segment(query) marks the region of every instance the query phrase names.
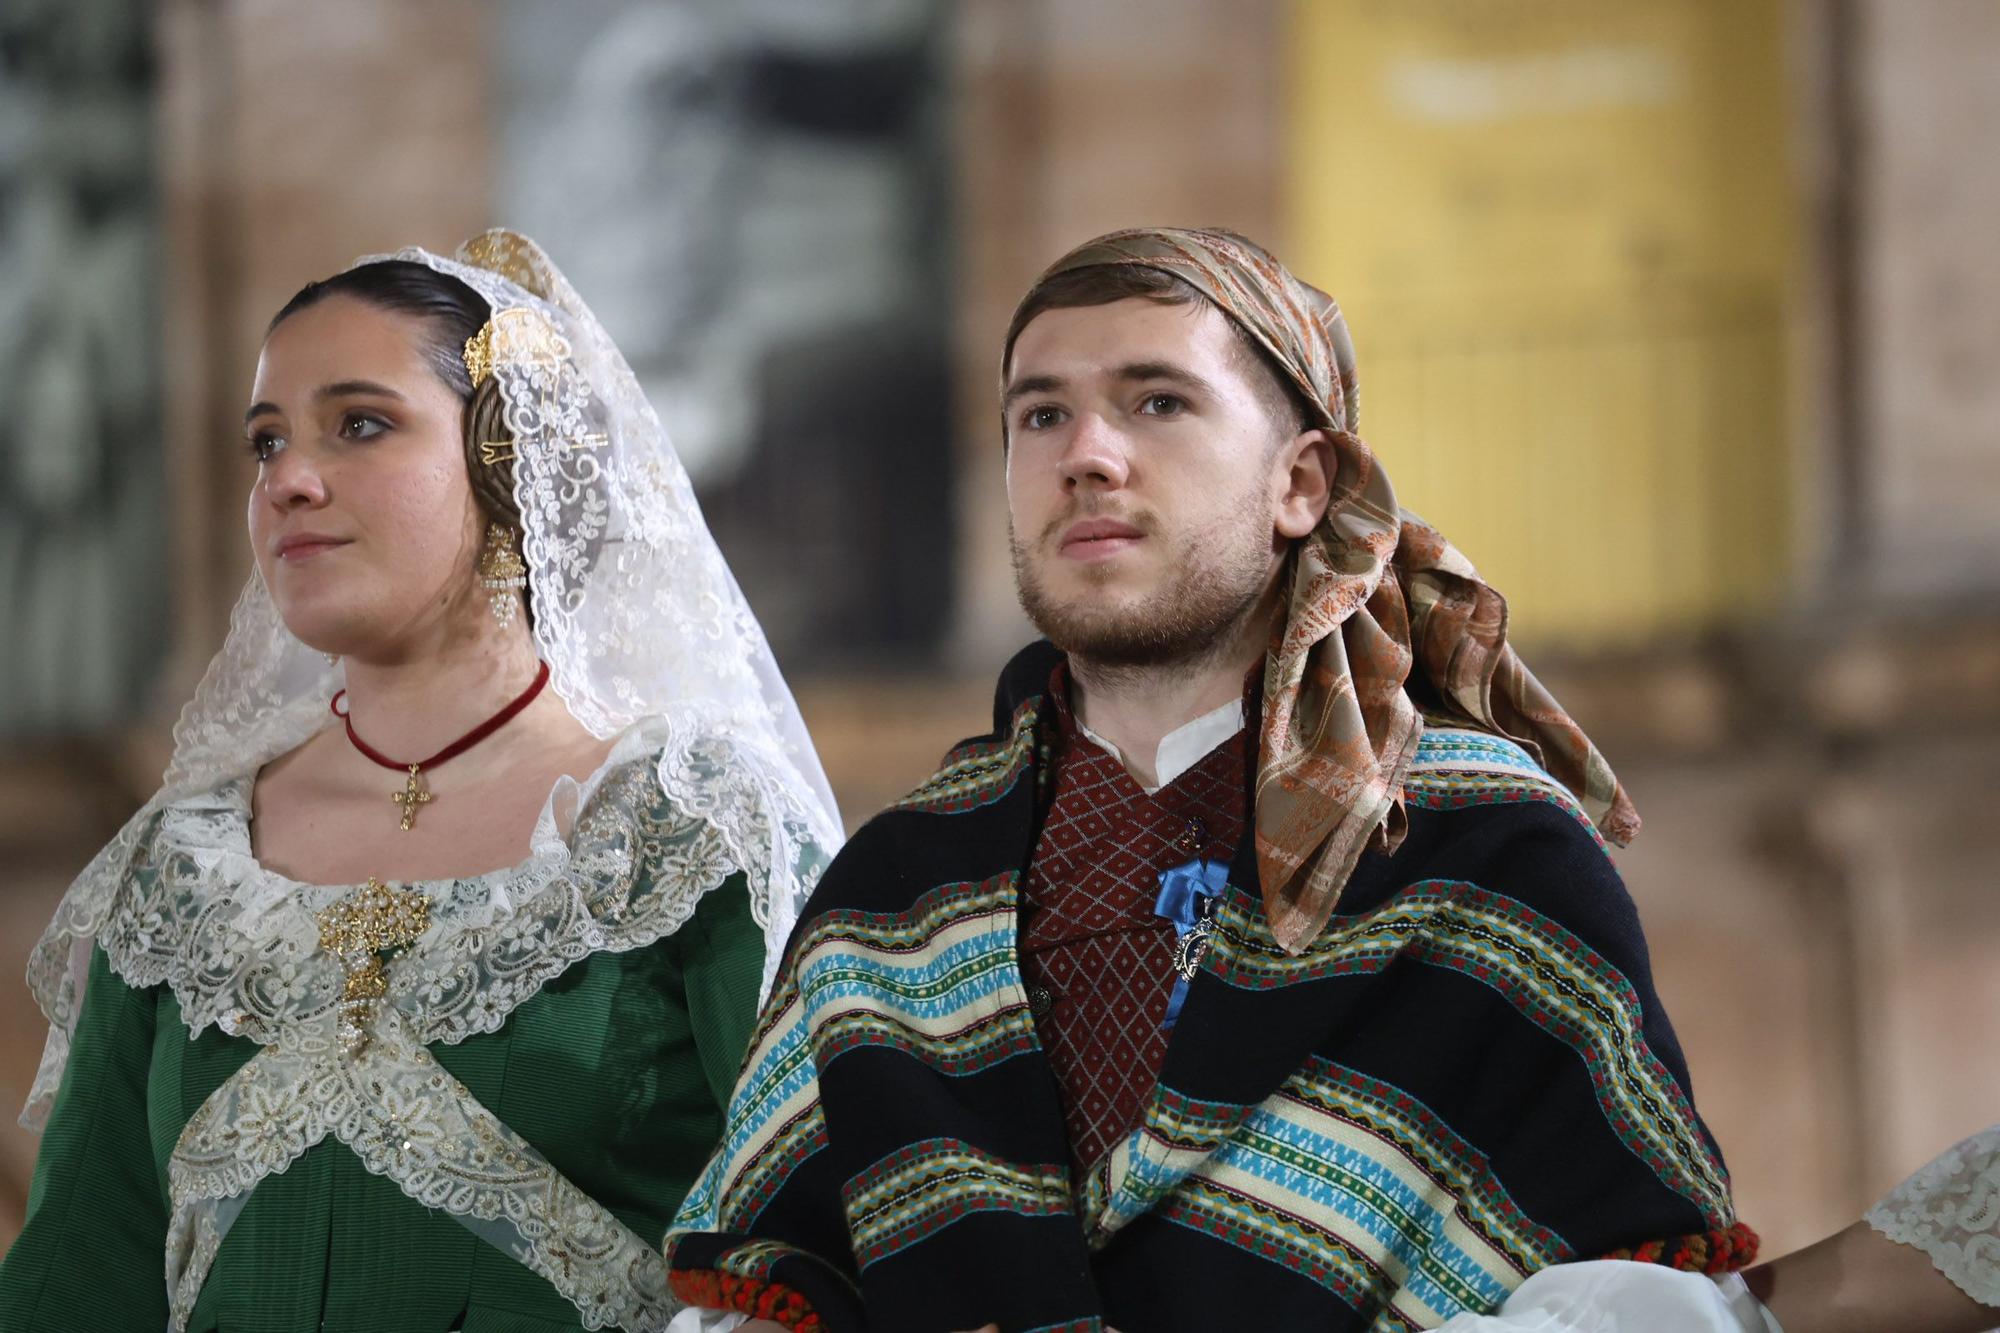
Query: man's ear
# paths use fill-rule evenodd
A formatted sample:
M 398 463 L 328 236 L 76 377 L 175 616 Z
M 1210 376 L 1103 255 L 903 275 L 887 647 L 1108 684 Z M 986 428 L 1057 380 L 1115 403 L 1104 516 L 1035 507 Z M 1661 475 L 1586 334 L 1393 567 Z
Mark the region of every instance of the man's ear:
M 1315 428 L 1301 432 L 1279 448 L 1272 466 L 1283 471 L 1277 480 L 1280 489 L 1274 520 L 1275 533 L 1288 540 L 1295 540 L 1309 535 L 1325 515 L 1330 499 L 1334 466 L 1333 443 L 1325 429 Z

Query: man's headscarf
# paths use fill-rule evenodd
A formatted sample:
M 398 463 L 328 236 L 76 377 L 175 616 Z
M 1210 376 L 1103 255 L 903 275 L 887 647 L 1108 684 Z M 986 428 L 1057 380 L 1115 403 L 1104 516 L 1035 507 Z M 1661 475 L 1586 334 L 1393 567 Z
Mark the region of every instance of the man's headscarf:
M 1449 707 L 1478 726 L 1522 743 L 1576 798 L 1607 840 L 1622 846 L 1639 830 L 1638 814 L 1602 756 L 1506 643 L 1506 602 L 1437 531 L 1398 505 L 1389 480 L 1359 435 L 1353 343 L 1335 301 L 1289 273 L 1272 255 L 1243 237 L 1221 230 L 1160 228 L 1115 232 L 1082 245 L 1052 265 L 1041 279 L 1092 266 L 1123 265 L 1153 268 L 1186 281 L 1243 329 L 1301 395 L 1332 443 L 1333 475 L 1329 510 L 1313 532 L 1293 545 L 1285 574 L 1284 615 L 1266 659 L 1254 809 L 1258 865 L 1269 924 L 1282 947 L 1299 953 L 1323 928 L 1361 854 L 1370 845 L 1393 851 L 1407 828 L 1400 795 L 1424 722 L 1404 687 L 1415 669 Z

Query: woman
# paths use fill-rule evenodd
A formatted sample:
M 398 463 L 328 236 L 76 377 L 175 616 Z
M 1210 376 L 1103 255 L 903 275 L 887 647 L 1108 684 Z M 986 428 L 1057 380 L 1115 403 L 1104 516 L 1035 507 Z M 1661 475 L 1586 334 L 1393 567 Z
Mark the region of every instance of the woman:
M 663 1326 L 672 1314 L 657 1245 L 715 1139 L 755 1009 L 766 956 L 839 839 L 834 802 L 761 633 L 702 523 L 686 477 L 626 364 L 562 277 L 529 240 L 491 231 L 448 260 L 416 249 L 368 261 L 299 293 L 268 330 L 244 431 L 260 469 L 248 508 L 255 567 L 223 648 L 182 718 L 164 787 L 75 882 L 33 957 L 30 982 L 52 1026 L 25 1122 L 48 1121 L 25 1228 L 0 1270 L 0 1329 L 497 1330 Z

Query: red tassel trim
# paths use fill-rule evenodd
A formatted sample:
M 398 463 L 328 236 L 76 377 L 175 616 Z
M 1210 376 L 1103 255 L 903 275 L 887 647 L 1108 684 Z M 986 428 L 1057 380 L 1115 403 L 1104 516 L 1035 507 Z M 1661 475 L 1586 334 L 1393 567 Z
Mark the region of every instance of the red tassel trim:
M 707 1270 L 669 1272 L 669 1285 L 675 1295 L 687 1305 L 742 1313 L 752 1318 L 775 1321 L 795 1333 L 825 1333 L 826 1325 L 803 1295 L 783 1285 Z
M 1679 1270 L 1713 1275 L 1739 1270 L 1755 1262 L 1760 1246 L 1760 1238 L 1753 1229 L 1739 1222 L 1724 1230 L 1712 1231 L 1665 1240 L 1646 1242 L 1634 1248 L 1615 1250 L 1600 1257 L 1608 1259 L 1659 1264 Z

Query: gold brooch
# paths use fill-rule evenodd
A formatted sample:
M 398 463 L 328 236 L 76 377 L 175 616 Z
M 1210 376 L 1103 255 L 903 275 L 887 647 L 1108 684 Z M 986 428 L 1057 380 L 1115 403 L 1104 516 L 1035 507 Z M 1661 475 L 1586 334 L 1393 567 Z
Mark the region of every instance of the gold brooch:
M 321 948 L 336 957 L 346 977 L 337 1022 L 339 1041 L 350 1059 L 366 1049 L 378 1002 L 387 995 L 387 979 L 380 952 L 413 944 L 428 928 L 430 903 L 426 895 L 411 889 L 393 889 L 372 876 L 363 887 L 318 913 Z
M 474 336 L 465 341 L 463 352 L 463 360 L 475 390 L 489 376 L 493 366 L 492 343 L 492 323 L 490 319 Z

